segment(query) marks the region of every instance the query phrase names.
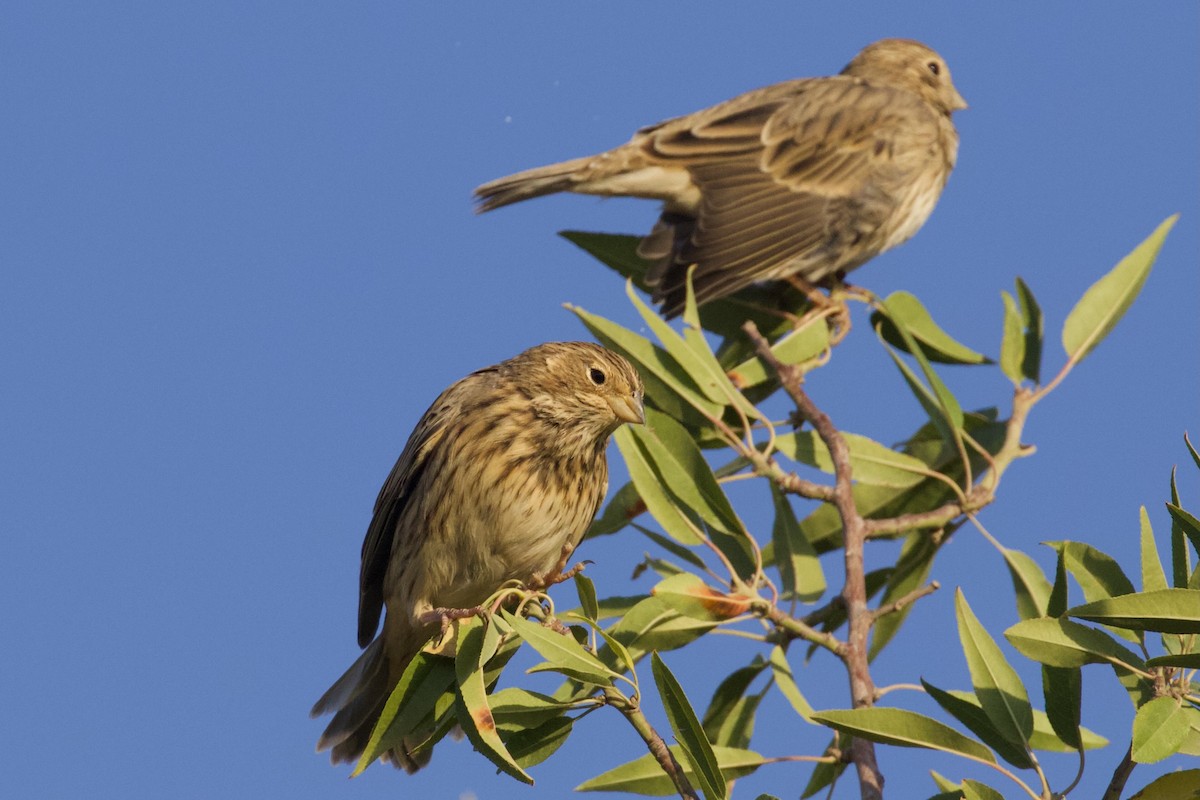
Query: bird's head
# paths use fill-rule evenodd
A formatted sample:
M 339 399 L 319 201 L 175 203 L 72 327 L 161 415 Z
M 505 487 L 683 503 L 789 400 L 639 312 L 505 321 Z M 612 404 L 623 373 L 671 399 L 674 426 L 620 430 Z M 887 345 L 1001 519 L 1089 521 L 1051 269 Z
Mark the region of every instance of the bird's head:
M 946 62 L 936 51 L 917 41 L 908 39 L 884 39 L 868 45 L 847 65 L 842 74 L 856 77 L 873 84 L 891 86 L 913 92 L 945 114 L 969 107 L 954 85 Z

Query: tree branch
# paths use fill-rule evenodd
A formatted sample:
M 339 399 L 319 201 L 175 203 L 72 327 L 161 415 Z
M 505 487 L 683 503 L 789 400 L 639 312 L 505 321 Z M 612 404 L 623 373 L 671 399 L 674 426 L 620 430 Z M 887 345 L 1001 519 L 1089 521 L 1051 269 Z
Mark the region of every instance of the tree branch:
M 811 424 L 826 446 L 833 460 L 835 480 L 832 500 L 842 521 L 845 571 L 845 583 L 842 594 L 845 601 L 848 619 L 848 635 L 842 654 L 849 676 L 853 708 L 869 707 L 874 704 L 875 688 L 869 671 L 868 640 L 873 618 L 867 603 L 863 546 L 867 537 L 866 525 L 853 500 L 849 448 L 829 417 L 814 404 L 802 388 L 803 374 L 796 367 L 781 363 L 770 349 L 770 345 L 751 320 L 743 328 L 753 343 L 759 357 L 775 371 L 800 415 Z M 863 800 L 881 800 L 883 777 L 878 768 L 873 743 L 856 737 L 850 745 L 858 776 Z

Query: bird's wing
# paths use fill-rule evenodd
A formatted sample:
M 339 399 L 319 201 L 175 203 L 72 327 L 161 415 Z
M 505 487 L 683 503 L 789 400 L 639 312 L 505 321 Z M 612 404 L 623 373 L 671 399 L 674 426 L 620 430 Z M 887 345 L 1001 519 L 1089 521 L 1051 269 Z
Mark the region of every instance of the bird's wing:
M 702 195 L 694 233 L 675 259 L 682 265 L 697 263 L 696 286 L 698 300 L 730 293 L 757 280 L 779 277 L 779 273 L 809 257 L 821 262 L 821 254 L 837 252 L 877 229 L 890 214 L 892 198 L 882 187 L 890 183 L 897 142 L 907 145 L 912 111 L 910 98 L 895 90 L 867 85 L 847 77 L 800 80 L 776 85 L 695 115 L 691 125 L 665 125 L 651 134 L 648 143 L 657 157 L 684 161 Z
M 488 368 L 471 374 L 446 389 L 429 408 L 419 421 L 380 491 L 376 501 L 372 518 L 362 545 L 358 626 L 358 643 L 363 648 L 374 638 L 382 612 L 384 579 L 394 554 L 410 550 L 397 540 L 407 532 L 400 524 L 405 511 L 421 484 L 422 477 L 431 463 L 438 461 L 436 455 L 450 424 L 464 412 L 465 400 L 477 393 L 480 383 L 489 380 L 495 369 Z M 418 535 L 418 531 L 409 531 L 407 535 Z

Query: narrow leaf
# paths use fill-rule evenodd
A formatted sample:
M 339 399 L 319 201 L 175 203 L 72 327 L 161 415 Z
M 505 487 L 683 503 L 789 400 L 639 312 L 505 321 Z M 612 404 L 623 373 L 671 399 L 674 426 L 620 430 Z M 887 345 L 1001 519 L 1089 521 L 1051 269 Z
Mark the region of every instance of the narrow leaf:
M 526 768 L 536 765 L 546 760 L 564 744 L 572 730 L 574 719 L 565 716 L 553 719 L 531 728 L 524 728 L 510 733 L 505 740 L 505 744 L 510 754 L 521 767 Z
M 726 781 L 718 765 L 712 746 L 705 733 L 681 686 L 657 653 L 653 653 L 651 659 L 652 671 L 668 720 L 685 757 L 691 766 L 699 784 L 708 800 L 716 800 L 727 797 Z
M 1036 385 L 1040 383 L 1040 368 L 1043 345 L 1044 322 L 1042 312 L 1032 292 L 1020 277 L 1016 277 L 1016 289 L 1026 332 L 1025 354 L 1022 370 L 1023 374 Z
M 1200 669 L 1200 653 L 1182 653 L 1155 657 L 1146 661 L 1146 667 L 1178 667 L 1192 669 Z
M 1200 589 L 1164 589 L 1109 598 L 1068 609 L 1067 613 L 1072 616 L 1115 627 L 1177 634 L 1200 633 Z
M 983 783 L 970 779 L 964 779 L 962 786 L 964 800 L 1004 800 L 1003 795 L 998 791 Z
M 1065 352 L 1071 361 L 1078 363 L 1095 348 L 1115 326 L 1128 309 L 1141 290 L 1166 236 L 1179 217 L 1177 213 L 1161 223 L 1153 233 L 1124 258 L 1108 273 L 1088 289 L 1069 314 L 1063 328 L 1062 339 Z
M 785 652 L 781 646 L 776 645 L 772 650 L 769 660 L 770 665 L 776 685 L 797 713 L 807 722 L 812 722 L 813 709 L 801 692 L 795 680 Z
M 533 780 L 517 763 L 501 739 L 488 701 L 483 667 L 493 654 L 498 641 L 494 626 L 487 626 L 476 616 L 459 622 L 455 667 L 458 689 L 458 723 L 474 747 L 500 770 L 523 783 L 533 784 Z M 487 636 L 486 627 L 491 627 L 492 637 Z
M 788 333 L 773 344 L 771 350 L 780 363 L 792 365 L 803 363 L 819 356 L 828 346 L 829 339 L 828 326 L 823 318 L 813 318 L 801 327 Z M 740 389 L 744 390 L 748 388 L 761 385 L 775 379 L 774 372 L 767 367 L 759 357 L 755 356 L 734 367 L 729 373 L 731 378 Z
M 1152 528 L 1145 506 L 1140 506 L 1140 539 L 1142 582 L 1143 591 L 1166 590 L 1168 586 L 1162 563 L 1157 549 Z
M 581 573 L 577 573 L 573 579 L 580 602 L 580 606 L 583 615 L 586 619 L 596 621 L 599 616 L 599 606 L 593 582 L 587 577 Z
M 1182 800 L 1186 798 L 1194 799 L 1200 795 L 1200 769 L 1189 769 L 1168 773 L 1160 776 L 1128 799 L 1131 800 Z
M 757 709 L 766 691 L 749 694 L 750 685 L 767 667 L 766 661 L 757 655 L 754 662 L 733 672 L 724 679 L 714 692 L 702 720 L 702 725 L 706 736 L 714 746 L 747 747 L 752 737 Z
M 850 452 L 850 461 L 855 481 L 866 484 L 902 488 L 915 485 L 929 476 L 930 471 L 926 464 L 918 459 L 887 447 L 864 436 L 841 432 Z M 779 436 L 776 441 L 777 449 L 794 461 L 814 467 L 828 474 L 834 474 L 834 464 L 827 447 L 815 431 L 807 430 Z
M 702 542 L 697 525 L 676 503 L 674 499 L 667 491 L 662 480 L 642 446 L 641 441 L 631 431 L 631 426 L 621 426 L 612 437 L 623 457 L 632 481 L 647 509 L 668 535 L 685 545 L 696 545 Z
M 549 662 L 551 668 L 574 679 L 598 685 L 610 686 L 617 674 L 606 666 L 595 656 L 583 648 L 574 638 L 557 633 L 539 624 L 502 610 L 502 616 L 518 636 Z
M 1119 644 L 1105 632 L 1065 619 L 1049 617 L 1019 622 L 1005 631 L 1005 638 L 1024 656 L 1044 665 L 1066 668 L 1080 667 L 1085 664 L 1107 662 L 1115 664 L 1124 663 L 1136 668 L 1143 667 L 1142 660 L 1136 654 Z
M 1191 572 L 1190 559 L 1188 552 L 1187 540 L 1182 526 L 1172 514 L 1171 535 L 1172 573 L 1173 580 L 1172 585 L 1176 588 L 1189 588 L 1189 576 Z M 1170 474 L 1170 484 L 1171 504 L 1180 508 L 1180 499 L 1176 482 L 1176 468 L 1173 467 Z
M 1008 292 L 1002 292 L 1004 308 L 1004 324 L 999 363 L 1002 371 L 1014 385 L 1020 385 L 1025 377 L 1023 371 L 1026 341 L 1024 323 L 1016 302 Z
M 1135 588 L 1118 563 L 1113 558 L 1087 543 L 1068 541 L 1048 542 L 1063 553 L 1066 568 L 1076 579 L 1083 591 L 1086 600 L 1093 601 L 1115 596 L 1133 593 Z M 1140 643 L 1140 636 L 1127 630 L 1117 628 L 1113 633 L 1134 643 Z
M 1008 663 L 1003 653 L 974 614 L 960 588 L 956 592 L 956 611 L 960 638 L 972 678 L 974 689 L 986 714 L 1001 735 L 1014 746 L 1025 747 L 1033 728 L 1032 711 L 1026 691 L 1016 672 Z
M 1173 519 L 1190 541 L 1194 549 L 1200 552 L 1200 520 L 1174 503 L 1169 503 L 1166 507 Z
M 947 421 L 957 433 L 961 433 L 963 426 L 963 416 L 961 407 L 955 397 L 951 394 L 929 362 L 923 350 L 917 343 L 909 330 L 907 323 L 885 302 L 882 306 L 890 319 L 895 323 L 897 332 L 901 335 L 909 352 L 917 362 Z
M 357 776 L 382 754 L 396 746 L 422 722 L 434 709 L 437 703 L 453 686 L 455 678 L 454 662 L 450 659 L 419 652 L 407 666 L 396 687 L 389 696 L 380 717 L 372 731 L 369 741 L 351 776 Z
M 806 602 L 813 602 L 823 595 L 828 585 L 816 552 L 800 527 L 788 498 L 773 483 L 771 487 L 775 517 L 772 529 L 772 540 L 774 561 L 780 572 L 782 598 L 786 600 L 797 599 Z
M 888 296 L 883 302 L 887 309 L 889 317 L 877 312 L 872 315 L 871 324 L 879 326 L 883 337 L 891 344 L 910 353 L 905 337 L 898 331 L 893 320 L 900 319 L 908 333 L 920 344 L 926 356 L 931 360 L 944 363 L 969 365 L 991 363 L 987 357 L 956 341 L 935 322 L 920 300 L 909 292 L 897 291 Z
M 682 573 L 666 578 L 653 588 L 652 595 L 660 600 L 667 606 L 686 616 L 702 620 L 717 622 L 732 619 L 748 612 L 750 605 L 750 598 L 740 595 L 722 593 L 706 585 L 702 579 L 690 573 Z
M 1022 620 L 1046 616 L 1052 590 L 1052 586 L 1034 559 L 1024 552 L 1000 546 L 1000 550 L 1005 560 L 1013 584 L 1018 614 Z
M 876 707 L 849 710 L 829 710 L 813 713 L 813 721 L 846 733 L 881 743 L 905 747 L 932 749 L 964 756 L 990 764 L 997 762 L 988 748 L 941 723 L 926 716 L 903 709 Z
M 947 691 L 934 686 L 922 678 L 921 682 L 929 696 L 947 713 L 962 724 L 1006 761 L 1014 766 L 1023 769 L 1032 768 L 1034 762 L 1027 747 L 1013 743 L 999 731 L 986 714 L 977 696 L 972 693 Z
M 637 236 L 577 231 L 560 231 L 558 235 L 585 251 L 623 277 L 633 279 L 637 286 L 647 292 L 650 288 L 644 283 L 645 275 L 652 262 L 638 256 L 636 251 L 642 238 Z
M 618 766 L 575 787 L 575 791 L 582 792 L 596 791 L 619 792 L 651 796 L 665 796 L 677 794 L 674 785 L 650 753 L 635 760 Z M 765 762 L 762 756 L 752 751 L 723 747 L 714 747 L 713 751 L 722 774 L 726 780 L 732 780 L 750 774 Z M 697 782 L 695 772 L 684 756 L 680 745 L 673 745 L 669 747 L 691 782 Z
M 888 575 L 883 595 L 878 603 L 882 606 L 899 599 L 923 585 L 928 578 L 939 546 L 931 537 L 919 532 L 907 536 L 894 570 Z M 912 611 L 914 604 L 909 604 L 898 610 L 879 618 L 876 623 L 868 651 L 868 659 L 873 660 L 896 635 Z
M 1048 721 L 1058 739 L 1077 750 L 1083 746 L 1080 731 L 1082 700 L 1082 671 L 1078 668 L 1064 668 L 1042 665 L 1043 694 Z

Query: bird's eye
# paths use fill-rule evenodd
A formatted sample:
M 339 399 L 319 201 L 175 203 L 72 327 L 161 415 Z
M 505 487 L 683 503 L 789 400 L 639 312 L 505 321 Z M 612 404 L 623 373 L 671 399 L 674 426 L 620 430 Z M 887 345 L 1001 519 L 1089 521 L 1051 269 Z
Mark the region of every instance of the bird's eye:
M 606 381 L 606 374 L 600 369 L 592 366 L 589 370 L 589 376 L 592 382 L 596 385 L 603 385 Z
M 934 75 L 940 75 L 940 67 L 939 63 L 935 61 L 932 61 L 927 64 L 927 66 L 930 72 Z

